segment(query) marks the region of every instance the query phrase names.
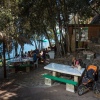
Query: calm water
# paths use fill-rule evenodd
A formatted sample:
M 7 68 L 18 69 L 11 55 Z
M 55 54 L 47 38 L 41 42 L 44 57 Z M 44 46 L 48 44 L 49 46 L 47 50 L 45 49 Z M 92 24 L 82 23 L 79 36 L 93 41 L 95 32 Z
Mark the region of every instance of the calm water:
M 34 43 L 32 44 L 34 45 L 25 44 L 24 47 L 24 52 L 29 52 L 27 51 L 35 50 L 36 49 Z M 47 48 L 49 45 L 48 39 L 47 42 L 43 42 L 43 48 Z M 15 52 L 14 51 L 14 49 L 10 55 L 11 58 L 14 57 L 15 54 L 14 55 Z M 20 44 L 18 48 L 18 52 L 20 55 Z M 7 54 L 6 53 L 6 58 L 8 58 Z

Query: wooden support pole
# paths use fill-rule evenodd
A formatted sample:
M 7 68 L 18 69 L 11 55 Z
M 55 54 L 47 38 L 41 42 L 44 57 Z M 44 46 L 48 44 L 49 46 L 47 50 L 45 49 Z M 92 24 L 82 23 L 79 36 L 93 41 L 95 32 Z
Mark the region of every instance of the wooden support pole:
M 4 78 L 7 78 L 6 70 L 6 66 L 5 55 L 5 37 L 3 37 L 3 62 L 4 74 Z

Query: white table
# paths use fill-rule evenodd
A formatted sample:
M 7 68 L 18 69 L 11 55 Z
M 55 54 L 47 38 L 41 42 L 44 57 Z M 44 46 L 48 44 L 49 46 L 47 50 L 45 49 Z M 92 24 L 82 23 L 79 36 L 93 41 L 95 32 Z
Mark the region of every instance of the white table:
M 10 63 L 15 66 L 18 65 L 16 66 L 23 64 L 23 63 L 26 64 L 30 64 L 30 61 L 33 61 L 33 58 L 32 57 L 20 58 L 22 57 L 19 57 L 9 60 Z M 26 67 L 26 72 L 30 72 L 30 67 Z M 13 67 L 12 72 L 15 73 L 15 68 L 14 69 Z
M 85 70 L 85 68 L 83 68 L 80 70 L 79 70 L 76 68 L 72 68 L 71 66 L 67 65 L 59 64 L 55 63 L 51 63 L 47 65 L 43 68 L 49 70 L 53 72 L 53 76 L 56 76 L 57 71 L 58 73 L 62 73 L 72 75 L 74 76 L 74 81 L 79 82 L 78 77 L 81 77 Z M 76 92 L 74 90 L 74 86 L 69 84 L 66 84 L 66 89 L 67 91 Z M 51 83 L 50 85 L 52 85 Z
M 20 62 L 18 63 L 25 62 L 33 61 L 33 58 L 32 57 L 28 57 L 24 58 L 19 57 L 17 58 L 16 58 L 9 60 L 11 63 L 15 63 Z

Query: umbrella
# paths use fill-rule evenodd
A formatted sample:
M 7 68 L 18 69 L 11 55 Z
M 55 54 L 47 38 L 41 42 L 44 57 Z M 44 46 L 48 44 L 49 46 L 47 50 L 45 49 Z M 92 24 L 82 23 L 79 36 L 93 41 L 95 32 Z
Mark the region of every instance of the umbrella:
M 39 40 L 37 41 L 43 42 L 47 42 L 47 40 Z

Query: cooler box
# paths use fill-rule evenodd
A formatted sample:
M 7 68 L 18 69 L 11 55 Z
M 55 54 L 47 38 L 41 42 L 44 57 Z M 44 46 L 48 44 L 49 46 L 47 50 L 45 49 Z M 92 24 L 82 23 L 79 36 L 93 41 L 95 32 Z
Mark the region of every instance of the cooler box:
M 54 51 L 49 51 L 51 52 L 48 52 L 50 59 L 54 59 L 54 54 L 55 56 Z

